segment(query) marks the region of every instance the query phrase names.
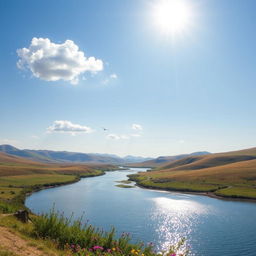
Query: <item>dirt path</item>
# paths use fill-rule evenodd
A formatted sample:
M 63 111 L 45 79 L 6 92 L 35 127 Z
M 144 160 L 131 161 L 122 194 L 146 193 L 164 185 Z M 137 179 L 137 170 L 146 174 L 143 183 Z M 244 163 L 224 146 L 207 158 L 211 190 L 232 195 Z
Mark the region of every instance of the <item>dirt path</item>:
M 23 239 L 10 231 L 8 228 L 4 227 L 0 227 L 0 244 L 2 248 L 13 253 L 17 255 L 24 256 L 47 256 L 49 255 L 35 247 L 29 245 L 29 242 Z

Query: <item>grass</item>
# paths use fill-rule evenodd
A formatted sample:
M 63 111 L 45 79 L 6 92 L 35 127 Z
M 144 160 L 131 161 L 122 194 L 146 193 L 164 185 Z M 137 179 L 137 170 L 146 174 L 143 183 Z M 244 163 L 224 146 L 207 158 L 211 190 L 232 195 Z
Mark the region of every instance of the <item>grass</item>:
M 9 200 L 14 198 L 15 196 L 21 192 L 22 188 L 9 187 L 9 186 L 7 187 L 0 187 L 0 198 L 2 199 Z
M 39 185 L 58 183 L 62 183 L 74 181 L 76 178 L 76 176 L 69 175 L 53 174 L 32 174 L 30 175 L 24 175 L 10 176 L 0 177 L 0 185 L 1 187 L 5 186 L 24 187 L 30 186 Z
M 248 199 L 252 198 L 256 198 L 256 188 L 254 187 L 229 187 L 227 188 L 218 190 L 215 194 L 220 196 L 227 197 L 231 197 L 236 198 L 238 197 Z
M 15 254 L 12 252 L 3 248 L 4 247 L 0 246 L 0 256 L 17 256 L 19 255 Z
M 33 219 L 33 223 L 34 227 L 33 234 L 37 237 L 54 240 L 60 249 L 68 249 L 72 255 L 82 256 L 89 255 L 113 255 L 118 256 L 125 255 L 157 256 L 168 255 L 165 253 L 158 253 L 154 252 L 152 245 L 145 246 L 141 243 L 131 243 L 129 234 L 123 233 L 120 237 L 116 237 L 114 227 L 108 232 L 95 228 L 87 223 L 83 224 L 82 218 L 73 221 L 72 217 L 66 218 L 53 210 L 48 214 L 44 214 Z M 174 253 L 179 250 L 183 243 L 183 241 L 175 247 L 170 248 L 169 254 Z M 181 255 L 187 255 L 185 253 Z
M 165 165 L 159 168 L 154 169 L 149 172 L 138 173 L 138 175 L 130 175 L 130 180 L 136 181 L 138 185 L 150 188 L 169 190 L 188 192 L 211 192 L 218 196 L 237 198 L 256 199 L 256 161 L 255 156 L 256 148 L 249 150 L 219 154 L 215 154 L 204 156 L 187 157 Z M 246 153 L 247 155 L 242 155 Z
M 206 184 L 202 183 L 202 184 L 194 182 L 186 182 L 168 181 L 164 181 L 158 182 L 148 178 L 149 177 L 145 177 L 137 175 L 131 175 L 128 177 L 132 180 L 136 181 L 138 185 L 148 188 L 149 188 L 174 191 L 191 192 L 212 192 L 218 190 L 220 187 L 218 185 L 210 184 Z
M 33 234 L 34 230 L 34 226 L 32 222 L 25 224 L 19 221 L 13 216 L 1 216 L 1 213 L 0 216 L 0 226 L 7 227 L 9 231 L 10 230 L 13 235 L 20 239 L 24 240 L 24 248 L 25 250 L 27 246 L 34 247 L 44 253 L 44 255 L 53 256 L 64 256 L 66 253 L 62 250 L 58 250 L 54 241 L 52 241 L 48 239 L 39 239 Z M 14 253 L 10 251 L 10 250 L 0 246 L 0 255 L 13 256 L 18 255 Z
M 31 216 L 32 222 L 25 224 L 18 221 L 12 216 L 8 216 L 0 217 L 0 226 L 5 226 L 12 230 L 12 233 L 25 240 L 27 246 L 32 246 L 42 251 L 47 255 L 84 256 L 104 255 L 108 256 L 157 256 L 170 255 L 175 252 L 183 250 L 183 256 L 187 255 L 186 249 L 183 244 L 184 240 L 170 248 L 169 252 L 156 253 L 153 249 L 152 244 L 144 245 L 140 242 L 136 243 L 131 243 L 131 237 L 126 232 L 117 238 L 114 228 L 107 232 L 89 225 L 88 223 L 82 224 L 82 218 L 75 220 L 71 217 L 67 218 L 53 210 L 49 214 L 45 214 L 38 216 Z M 7 256 L 16 255 L 0 246 L 0 252 Z
M 128 180 L 123 180 L 121 181 L 116 181 L 117 183 L 128 184 L 132 183 L 132 181 Z
M 134 188 L 135 186 L 128 185 L 122 184 L 117 184 L 119 185 L 114 185 L 121 188 Z

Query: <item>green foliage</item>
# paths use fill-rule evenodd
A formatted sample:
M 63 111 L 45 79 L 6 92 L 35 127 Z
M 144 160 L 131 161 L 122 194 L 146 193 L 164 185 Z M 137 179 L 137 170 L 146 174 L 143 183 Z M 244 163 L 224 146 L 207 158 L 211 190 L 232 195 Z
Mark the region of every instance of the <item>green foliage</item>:
M 80 256 L 91 255 L 114 255 L 118 256 L 125 255 L 135 255 L 148 256 L 165 255 L 163 254 L 156 254 L 153 250 L 152 245 L 144 247 L 139 243 L 134 244 L 130 243 L 130 234 L 124 233 L 118 238 L 116 238 L 114 227 L 109 233 L 89 225 L 88 223 L 82 224 L 82 218 L 73 221 L 73 217 L 67 218 L 53 210 L 48 214 L 44 214 L 33 219 L 34 228 L 33 233 L 37 238 L 47 238 L 55 241 L 59 248 L 68 250 L 70 255 Z M 175 253 L 180 247 L 183 242 L 177 246 L 171 247 L 170 252 Z M 180 255 L 186 255 L 185 253 Z
M 20 208 L 14 204 L 9 203 L 9 202 L 0 201 L 0 213 L 12 213 L 18 210 Z

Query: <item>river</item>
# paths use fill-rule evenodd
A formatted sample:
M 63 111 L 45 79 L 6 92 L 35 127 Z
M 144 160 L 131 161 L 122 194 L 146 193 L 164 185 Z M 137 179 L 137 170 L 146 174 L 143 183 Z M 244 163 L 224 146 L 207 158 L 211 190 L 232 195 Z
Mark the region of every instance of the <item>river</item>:
M 114 225 L 119 235 L 123 232 L 128 232 L 132 235 L 133 241 L 153 242 L 158 250 L 165 249 L 168 245 L 179 241 L 182 237 L 186 237 L 186 245 L 190 247 L 191 255 L 202 256 L 214 256 L 218 255 L 229 256 L 242 256 L 240 255 L 252 256 L 256 256 L 256 203 L 250 202 L 226 201 L 209 197 L 197 195 L 143 189 L 138 187 L 132 188 L 121 188 L 116 186 L 116 181 L 125 180 L 127 175 L 141 171 L 145 171 L 145 168 L 132 168 L 129 170 L 107 172 L 106 175 L 90 178 L 85 178 L 76 183 L 44 190 L 34 193 L 26 199 L 26 205 L 34 212 L 38 214 L 50 211 L 54 205 L 55 209 L 63 212 L 68 217 L 73 213 L 75 217 L 85 216 L 84 220 L 98 227 L 108 230 Z

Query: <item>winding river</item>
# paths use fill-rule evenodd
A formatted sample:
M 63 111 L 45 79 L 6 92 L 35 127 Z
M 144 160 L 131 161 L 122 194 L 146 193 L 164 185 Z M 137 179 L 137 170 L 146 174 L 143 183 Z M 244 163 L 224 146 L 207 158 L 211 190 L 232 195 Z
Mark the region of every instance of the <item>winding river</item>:
M 36 213 L 40 213 L 50 211 L 55 204 L 55 209 L 64 212 L 67 217 L 73 213 L 76 218 L 85 215 L 85 220 L 98 227 L 108 230 L 113 226 L 116 228 L 118 234 L 125 232 L 131 233 L 133 241 L 154 242 L 157 249 L 160 250 L 178 241 L 183 237 L 187 239 L 186 243 L 190 247 L 191 255 L 202 256 L 214 256 L 218 255 L 229 256 L 256 256 L 256 203 L 228 201 L 221 200 L 204 196 L 178 193 L 174 193 L 143 189 L 138 187 L 132 188 L 121 188 L 116 186 L 116 181 L 125 180 L 127 175 L 141 171 L 146 171 L 146 169 L 140 168 L 133 168 L 126 170 L 105 173 L 107 175 L 90 178 L 86 178 L 76 183 L 37 192 L 28 197 L 26 201 L 26 206 Z

